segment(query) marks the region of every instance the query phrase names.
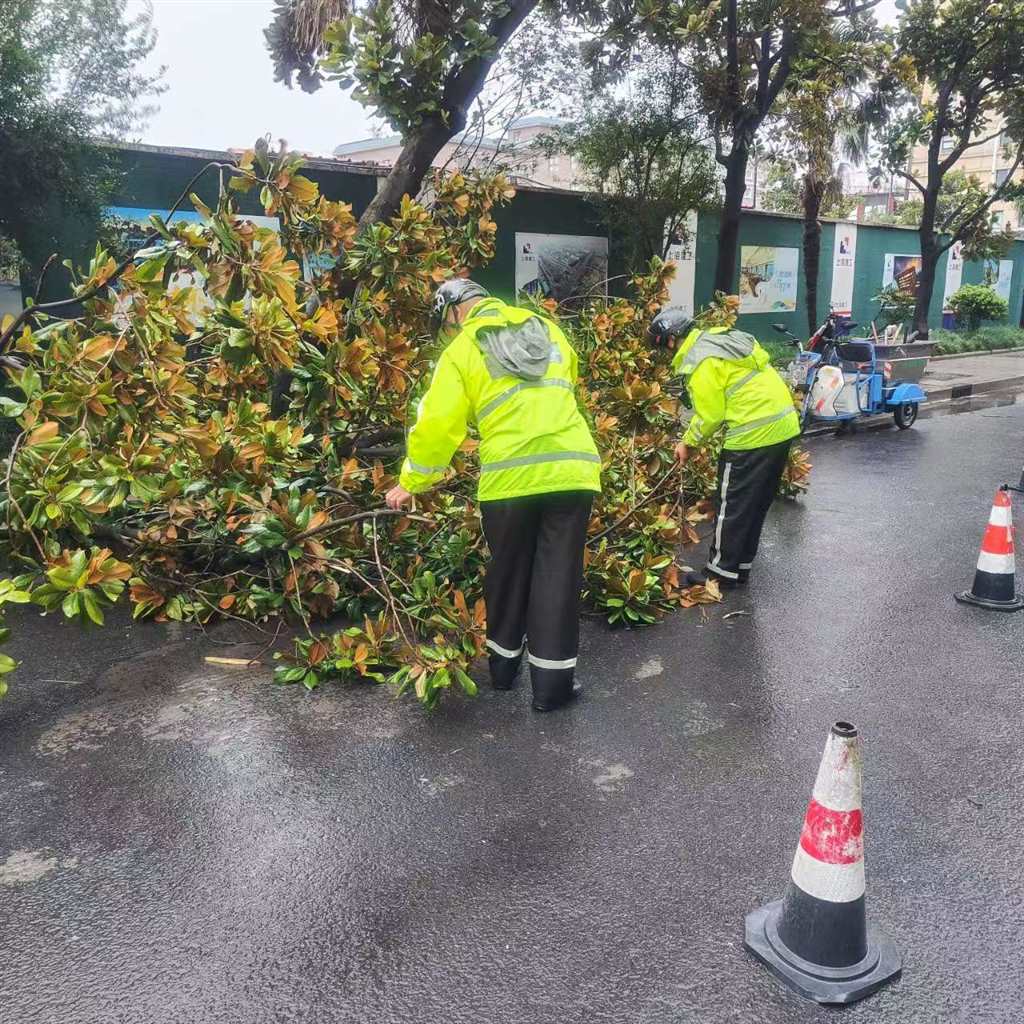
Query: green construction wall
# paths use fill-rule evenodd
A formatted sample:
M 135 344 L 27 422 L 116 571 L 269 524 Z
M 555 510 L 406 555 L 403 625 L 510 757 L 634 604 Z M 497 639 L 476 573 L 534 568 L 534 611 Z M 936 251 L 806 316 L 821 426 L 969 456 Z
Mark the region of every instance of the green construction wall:
M 514 298 L 516 232 L 580 235 L 605 235 L 597 210 L 583 196 L 560 192 L 520 189 L 512 202 L 495 212 L 497 231 L 495 259 L 475 275 L 494 293 L 506 298 Z M 217 153 L 149 151 L 125 148 L 118 153 L 124 179 L 109 205 L 168 209 L 199 169 L 212 159 L 225 159 Z M 878 316 L 877 304 L 872 301 L 881 289 L 885 254 L 919 254 L 918 235 L 913 229 L 858 224 L 852 317 L 865 325 Z M 802 225 L 799 218 L 749 211 L 742 216 L 732 290 L 738 288 L 740 252 L 743 245 L 764 245 L 802 249 Z M 315 163 L 303 170 L 329 199 L 350 202 L 358 216 L 376 192 L 377 176 L 360 170 L 328 168 Z M 697 309 L 712 299 L 719 219 L 716 213 L 703 213 L 698 219 L 694 297 Z M 806 293 L 801 250 L 797 272 L 798 288 L 795 311 L 741 315 L 738 325 L 762 338 L 774 337 L 770 324 L 780 322 L 799 336 L 807 335 Z M 88 259 L 94 242 L 92 227 L 68 218 L 60 224 L 61 255 L 81 264 Z M 818 282 L 818 313 L 822 318 L 829 308 L 835 230 L 833 221 L 823 221 Z M 1024 310 L 1024 242 L 1017 241 L 1008 257 L 1014 260 L 1009 323 L 1020 324 Z M 615 237 L 609 241 L 609 290 L 621 294 L 627 270 Z M 934 327 L 942 323 L 942 304 L 947 258 L 945 254 L 939 262 L 930 319 Z M 217 170 L 210 170 L 193 188 L 207 204 L 215 204 L 219 185 Z M 48 275 L 43 301 L 68 295 L 67 273 L 61 269 Z M 964 266 L 963 283 L 975 283 L 983 280 L 984 266 L 970 263 Z M 261 213 L 256 195 L 239 196 L 241 213 Z M 41 263 L 46 254 L 26 254 Z

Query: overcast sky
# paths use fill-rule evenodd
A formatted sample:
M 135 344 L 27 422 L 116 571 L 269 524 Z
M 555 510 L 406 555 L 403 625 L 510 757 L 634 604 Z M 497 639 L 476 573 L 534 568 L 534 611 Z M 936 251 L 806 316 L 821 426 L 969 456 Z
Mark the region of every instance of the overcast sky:
M 251 146 L 257 137 L 269 132 L 275 139 L 284 137 L 292 148 L 327 155 L 340 143 L 369 135 L 367 111 L 330 82 L 312 95 L 276 83 L 262 33 L 272 19 L 273 0 L 153 0 L 154 20 L 159 36 L 151 62 L 167 65 L 164 82 L 169 88 L 159 99 L 160 110 L 141 134 L 141 141 L 158 145 L 218 149 Z M 144 5 L 141 0 L 128 0 L 129 13 L 133 14 Z
M 272 19 L 273 0 L 153 0 L 155 26 L 160 34 L 151 62 L 168 66 L 163 82 L 170 88 L 159 98 L 160 110 L 141 134 L 141 141 L 158 145 L 218 149 L 249 147 L 260 136 L 270 132 L 275 139 L 284 137 L 292 148 L 316 154 L 330 154 L 336 145 L 370 135 L 368 112 L 331 82 L 312 95 L 276 83 L 262 33 Z M 890 21 L 895 15 L 894 0 L 883 0 L 879 10 L 880 21 Z M 141 8 L 143 0 L 127 0 L 130 14 Z

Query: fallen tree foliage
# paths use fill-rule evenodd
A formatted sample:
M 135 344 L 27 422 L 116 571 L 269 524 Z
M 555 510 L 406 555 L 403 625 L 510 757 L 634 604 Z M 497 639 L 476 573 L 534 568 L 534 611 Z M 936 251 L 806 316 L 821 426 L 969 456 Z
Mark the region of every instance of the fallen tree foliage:
M 311 688 L 332 677 L 387 681 L 431 707 L 449 686 L 475 693 L 469 665 L 482 653 L 485 622 L 481 583 L 486 554 L 474 502 L 474 441 L 459 450 L 449 480 L 406 514 L 383 509 L 381 496 L 396 478 L 404 436 L 438 350 L 425 314 L 437 283 L 482 265 L 494 255 L 494 209 L 513 195 L 505 179 L 450 175 L 436 179 L 428 205 L 405 198 L 397 215 L 358 234 L 350 206 L 328 200 L 300 172 L 301 158 L 260 145 L 242 157 L 215 211 L 193 198 L 203 222 L 153 223 L 155 245 L 120 264 L 100 246 L 76 285 L 80 305 L 69 320 L 34 312 L 0 331 L 0 356 L 9 380 L 1 411 L 17 421 L 17 436 L 7 461 L 0 515 L 11 578 L 0 582 L 0 603 L 28 603 L 98 627 L 113 604 L 127 596 L 134 616 L 201 623 L 224 617 L 257 623 L 287 615 L 303 631 L 274 677 Z M 716 601 L 714 589 L 683 588 L 676 552 L 711 515 L 715 451 L 702 452 L 680 475 L 671 458 L 680 431 L 667 360 L 643 342 L 649 319 L 664 301 L 671 268 L 655 261 L 629 298 L 600 301 L 562 318 L 581 354 L 581 398 L 603 453 L 605 492 L 595 508 L 588 547 L 586 588 L 589 605 L 615 623 L 651 623 L 670 608 Z M 236 215 L 236 194 L 255 190 L 266 213 L 281 218 L 280 235 Z M 797 452 L 784 485 L 789 494 L 804 489 L 809 465 Z M 731 322 L 736 306 L 725 299 L 704 313 L 706 322 Z M 0 654 L 1 696 L 14 661 Z M 332 617 L 346 624 L 326 630 L 317 624 Z M 306 280 L 302 266 L 322 271 Z

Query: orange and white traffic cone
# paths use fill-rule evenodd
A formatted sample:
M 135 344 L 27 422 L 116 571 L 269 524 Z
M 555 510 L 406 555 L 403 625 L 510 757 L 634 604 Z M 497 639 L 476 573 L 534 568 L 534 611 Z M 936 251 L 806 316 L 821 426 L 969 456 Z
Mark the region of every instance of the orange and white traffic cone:
M 972 590 L 954 594 L 956 601 L 992 610 L 1011 612 L 1024 609 L 1024 601 L 1015 589 L 1014 529 L 1012 523 L 1012 509 L 1008 489 L 1005 485 L 996 492 L 987 527 L 983 538 Z
M 827 1004 L 849 1004 L 867 996 L 901 975 L 902 960 L 892 941 L 866 925 L 861 795 L 861 753 L 856 727 L 839 721 L 830 730 L 791 871 L 791 880 L 784 897 L 747 915 L 744 946 L 786 984 L 805 997 Z

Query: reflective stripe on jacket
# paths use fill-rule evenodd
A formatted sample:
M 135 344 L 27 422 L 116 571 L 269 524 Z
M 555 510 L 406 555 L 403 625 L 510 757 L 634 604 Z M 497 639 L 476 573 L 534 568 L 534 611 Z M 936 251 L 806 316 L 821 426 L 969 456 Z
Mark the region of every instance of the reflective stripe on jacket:
M 673 369 L 687 378 L 694 414 L 683 440 L 689 446 L 698 446 L 711 437 L 724 423 L 726 427 L 724 447 L 731 450 L 746 450 L 768 446 L 793 438 L 800 433 L 799 419 L 788 386 L 771 366 L 769 354 L 746 332 L 724 328 L 713 328 L 707 331 L 695 329 L 686 336 L 672 362 Z
M 422 492 L 439 482 L 473 422 L 480 437 L 480 479 L 477 498 L 486 501 L 568 490 L 600 491 L 600 455 L 576 402 L 577 355 L 556 324 L 531 312 L 488 297 L 475 305 L 456 336 L 442 353 L 408 440 L 406 456 L 399 483 L 412 494 Z

